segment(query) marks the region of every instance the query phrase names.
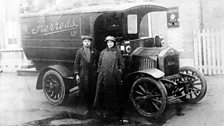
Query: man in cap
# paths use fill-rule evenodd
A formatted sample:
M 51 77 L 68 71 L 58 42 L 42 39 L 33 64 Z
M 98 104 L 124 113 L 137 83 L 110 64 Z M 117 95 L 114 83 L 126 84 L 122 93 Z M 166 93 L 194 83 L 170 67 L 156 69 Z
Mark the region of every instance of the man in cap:
M 82 47 L 76 52 L 76 56 L 74 64 L 74 70 L 75 78 L 79 86 L 80 92 L 80 93 L 82 97 L 86 103 L 86 111 L 84 112 L 84 116 L 87 117 L 89 116 L 90 112 L 92 109 L 94 98 L 96 86 L 96 84 L 97 72 L 96 74 L 97 66 L 98 55 L 97 50 L 91 47 L 92 38 L 89 36 L 81 36 L 82 44 L 83 42 L 83 47 Z

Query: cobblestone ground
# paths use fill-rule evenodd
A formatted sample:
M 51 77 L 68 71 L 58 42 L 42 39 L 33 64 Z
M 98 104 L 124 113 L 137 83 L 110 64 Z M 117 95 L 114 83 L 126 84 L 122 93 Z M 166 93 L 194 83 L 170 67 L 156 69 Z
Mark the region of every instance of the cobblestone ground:
M 15 73 L 0 73 L 0 126 L 11 125 L 35 126 L 38 125 L 63 125 L 67 126 L 74 125 L 121 125 L 121 123 L 116 121 L 104 122 L 100 121 L 96 119 L 82 119 L 82 114 L 84 110 L 84 105 L 79 103 L 79 100 L 72 96 L 71 96 L 69 105 L 63 106 L 53 106 L 49 104 L 42 92 L 35 89 L 35 84 L 38 76 L 19 76 Z M 128 120 L 124 125 L 130 125 L 169 126 L 224 126 L 224 76 L 213 76 L 207 77 L 206 75 L 206 79 L 208 83 L 208 91 L 206 95 L 203 100 L 196 104 L 185 104 L 179 101 L 174 102 L 169 104 L 167 108 L 162 117 L 155 119 L 149 119 L 141 116 L 133 109 L 131 105 L 127 105 L 125 112 L 124 118 Z

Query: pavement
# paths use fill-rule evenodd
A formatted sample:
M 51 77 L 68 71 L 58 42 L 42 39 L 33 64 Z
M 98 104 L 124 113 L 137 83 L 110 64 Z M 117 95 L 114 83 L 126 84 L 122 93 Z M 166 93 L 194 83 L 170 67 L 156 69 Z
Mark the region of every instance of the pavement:
M 84 119 L 81 117 L 85 110 L 85 105 L 80 102 L 80 99 L 77 99 L 76 94 L 72 94 L 70 95 L 68 104 L 64 106 L 56 106 L 50 105 L 41 90 L 36 90 L 35 86 L 37 78 L 37 74 L 32 74 L 28 76 L 18 76 L 17 73 L 4 73 L 0 73 L 0 126 L 12 125 L 31 126 L 59 126 L 94 125 L 136 125 L 159 126 L 224 126 L 224 106 L 223 108 L 224 101 L 224 76 L 206 76 L 208 90 L 206 95 L 199 103 L 195 104 L 188 104 L 184 103 L 179 100 L 173 102 L 168 105 L 166 110 L 160 118 L 154 119 L 144 117 L 137 113 L 131 104 L 127 103 L 124 114 L 124 123 L 121 123 L 117 120 L 103 121 L 96 118 Z
M 222 75 L 218 75 L 220 76 L 206 76 L 207 84 L 207 92 L 205 96 L 199 103 L 195 104 L 185 104 L 181 105 L 182 110 L 180 111 L 185 115 L 181 116 L 176 116 L 172 117 L 169 121 L 168 119 L 164 125 L 165 126 L 213 126 L 224 126 L 224 80 L 224 76 Z

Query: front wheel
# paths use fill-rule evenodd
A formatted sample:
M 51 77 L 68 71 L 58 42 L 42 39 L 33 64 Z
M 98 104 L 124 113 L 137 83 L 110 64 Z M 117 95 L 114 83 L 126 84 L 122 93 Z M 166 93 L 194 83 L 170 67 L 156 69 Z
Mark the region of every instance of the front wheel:
M 68 96 L 68 95 L 65 90 L 65 86 L 64 81 L 62 77 L 57 71 L 53 70 L 48 70 L 44 75 L 42 85 L 43 83 L 43 91 L 46 97 L 51 104 L 56 105 L 61 105 L 65 103 L 66 99 Z
M 167 94 L 166 90 L 164 86 L 161 82 L 149 77 L 143 77 L 138 79 L 134 82 L 134 83 L 131 89 L 131 93 L 130 95 L 132 103 L 139 113 L 147 117 L 156 117 L 161 115 L 164 111 L 166 107 L 168 101 Z
M 182 75 L 182 77 L 177 80 L 177 83 L 183 85 L 183 89 L 179 92 L 185 95 L 186 96 L 179 98 L 183 101 L 189 103 L 195 103 L 201 100 L 205 95 L 207 91 L 207 84 L 205 79 L 203 75 L 197 70 L 195 68 L 186 66 L 187 67 L 184 67 L 180 68 L 180 72 Z

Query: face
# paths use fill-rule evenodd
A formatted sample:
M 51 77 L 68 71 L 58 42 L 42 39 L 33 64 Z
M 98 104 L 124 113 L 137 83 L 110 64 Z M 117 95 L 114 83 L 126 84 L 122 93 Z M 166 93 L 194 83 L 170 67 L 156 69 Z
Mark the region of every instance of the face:
M 84 39 L 83 42 L 83 46 L 86 47 L 90 47 L 91 45 L 91 41 L 88 39 Z
M 114 42 L 109 40 L 108 42 L 107 40 L 107 45 L 109 49 L 113 47 L 114 46 Z

